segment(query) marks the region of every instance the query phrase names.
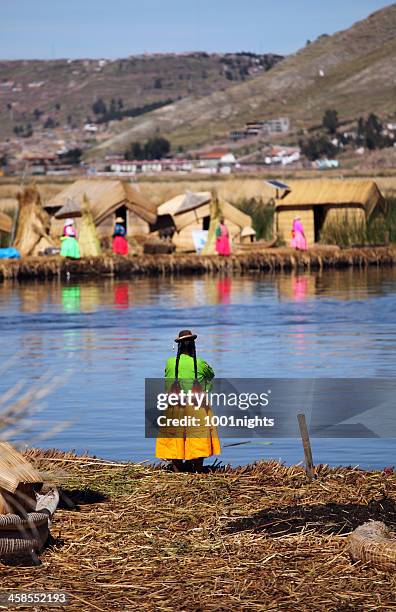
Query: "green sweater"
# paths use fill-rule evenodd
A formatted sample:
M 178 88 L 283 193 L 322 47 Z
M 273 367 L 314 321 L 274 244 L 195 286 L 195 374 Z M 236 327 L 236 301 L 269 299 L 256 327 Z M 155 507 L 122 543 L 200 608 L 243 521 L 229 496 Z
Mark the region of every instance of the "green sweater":
M 179 364 L 178 377 L 181 382 L 182 388 L 186 387 L 190 388 L 195 377 L 194 368 L 194 361 L 192 357 L 183 353 L 180 357 Z M 210 365 L 203 359 L 197 356 L 197 377 L 199 382 L 205 387 L 205 383 L 209 383 L 214 377 L 214 372 Z M 165 368 L 165 378 L 167 382 L 171 384 L 175 378 L 176 361 L 176 357 L 172 356 L 167 360 Z M 183 380 L 185 380 L 187 384 L 183 384 Z

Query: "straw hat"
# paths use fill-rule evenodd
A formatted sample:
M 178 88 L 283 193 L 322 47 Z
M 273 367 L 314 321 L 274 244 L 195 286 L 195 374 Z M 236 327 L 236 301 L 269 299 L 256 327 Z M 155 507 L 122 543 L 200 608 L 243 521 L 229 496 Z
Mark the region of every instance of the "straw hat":
M 179 332 L 179 335 L 176 339 L 175 337 L 175 342 L 179 343 L 180 342 L 188 340 L 194 340 L 197 338 L 197 334 L 193 334 L 190 330 L 183 330 Z
M 73 219 L 69 218 L 65 220 L 65 226 L 70 226 L 74 224 L 74 223 Z
M 124 223 L 125 220 L 121 217 L 117 217 L 115 221 L 117 223 Z

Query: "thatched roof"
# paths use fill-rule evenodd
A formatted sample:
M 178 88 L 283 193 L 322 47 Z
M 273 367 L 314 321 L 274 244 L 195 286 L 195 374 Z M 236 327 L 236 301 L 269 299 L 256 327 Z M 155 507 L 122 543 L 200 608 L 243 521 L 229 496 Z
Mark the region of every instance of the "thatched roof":
M 4 213 L 0 212 L 0 231 L 2 231 L 7 233 L 11 233 L 13 224 L 12 220 L 10 216 Z
M 163 203 L 158 207 L 157 212 L 158 216 L 167 215 L 174 215 L 177 210 L 180 206 L 184 199 L 185 194 L 180 194 Z
M 179 231 L 190 225 L 194 224 L 205 217 L 210 216 L 211 213 L 210 200 L 193 209 L 179 214 L 175 214 L 173 218 L 177 231 Z M 225 223 L 231 222 L 238 226 L 242 229 L 243 227 L 252 225 L 252 221 L 250 216 L 244 213 L 234 206 L 221 198 L 221 210 L 224 217 Z
M 256 231 L 251 227 L 248 226 L 244 226 L 241 232 L 241 237 L 245 237 L 252 236 L 256 235 Z
M 81 203 L 75 200 L 69 199 L 62 208 L 55 213 L 55 217 L 58 219 L 65 219 L 71 217 L 71 218 L 78 217 L 82 217 L 82 208 Z
M 157 212 L 158 215 L 166 215 L 164 214 L 173 215 L 178 214 L 182 212 L 186 212 L 204 204 L 211 200 L 211 192 L 191 192 L 187 191 L 186 193 L 178 195 L 165 202 L 158 207 Z
M 178 231 L 204 217 L 210 215 L 210 204 L 212 197 L 211 192 L 188 192 L 185 194 L 181 194 L 160 205 L 157 211 L 158 215 L 172 215 L 175 226 Z M 251 227 L 252 223 L 250 216 L 244 213 L 228 202 L 221 200 L 222 211 L 226 224 L 228 219 L 229 220 L 242 228 L 246 226 Z
M 210 192 L 195 192 L 187 191 L 183 200 L 180 206 L 174 214 L 178 215 L 195 209 L 211 201 L 212 196 Z
M 148 223 L 154 223 L 156 219 L 156 206 L 133 186 L 120 180 L 107 180 L 83 179 L 75 182 L 62 191 L 49 201 L 47 205 L 53 208 L 58 205 L 63 206 L 69 201 L 77 202 L 81 204 L 85 193 L 89 201 L 94 221 L 96 225 L 100 224 L 105 218 L 116 211 L 119 207 L 124 205 Z
M 360 205 L 364 207 L 368 217 L 377 205 L 384 205 L 385 201 L 375 181 L 363 180 L 313 180 L 307 180 L 295 181 L 290 185 L 291 191 L 286 193 L 283 197 L 278 199 L 275 206 L 276 209 L 287 207 L 295 208 L 300 206 L 315 205 L 331 205 L 335 206 L 340 205 Z

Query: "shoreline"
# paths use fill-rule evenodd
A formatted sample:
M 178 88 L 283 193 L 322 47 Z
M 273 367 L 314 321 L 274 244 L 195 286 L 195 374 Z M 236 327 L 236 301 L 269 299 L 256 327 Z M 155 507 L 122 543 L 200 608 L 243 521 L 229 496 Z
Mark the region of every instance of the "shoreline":
M 271 248 L 237 254 L 224 258 L 214 255 L 201 256 L 196 254 L 189 254 L 120 256 L 104 255 L 73 260 L 57 257 L 26 257 L 19 260 L 0 260 L 0 282 L 7 280 L 28 280 L 61 279 L 69 276 L 74 279 L 108 277 L 125 279 L 144 276 L 156 276 L 222 274 L 242 274 L 256 272 L 308 271 L 313 270 L 351 268 L 363 268 L 371 266 L 396 266 L 396 246 L 345 248 L 323 247 L 301 252 L 288 248 Z

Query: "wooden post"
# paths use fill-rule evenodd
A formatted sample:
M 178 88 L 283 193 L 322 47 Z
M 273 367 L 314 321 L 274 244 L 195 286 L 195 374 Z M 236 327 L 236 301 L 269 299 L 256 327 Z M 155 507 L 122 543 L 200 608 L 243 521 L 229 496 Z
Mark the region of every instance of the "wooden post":
M 301 413 L 297 415 L 297 417 L 304 451 L 305 459 L 306 472 L 308 477 L 313 480 L 315 476 L 314 469 L 310 439 L 305 417 L 305 414 Z

